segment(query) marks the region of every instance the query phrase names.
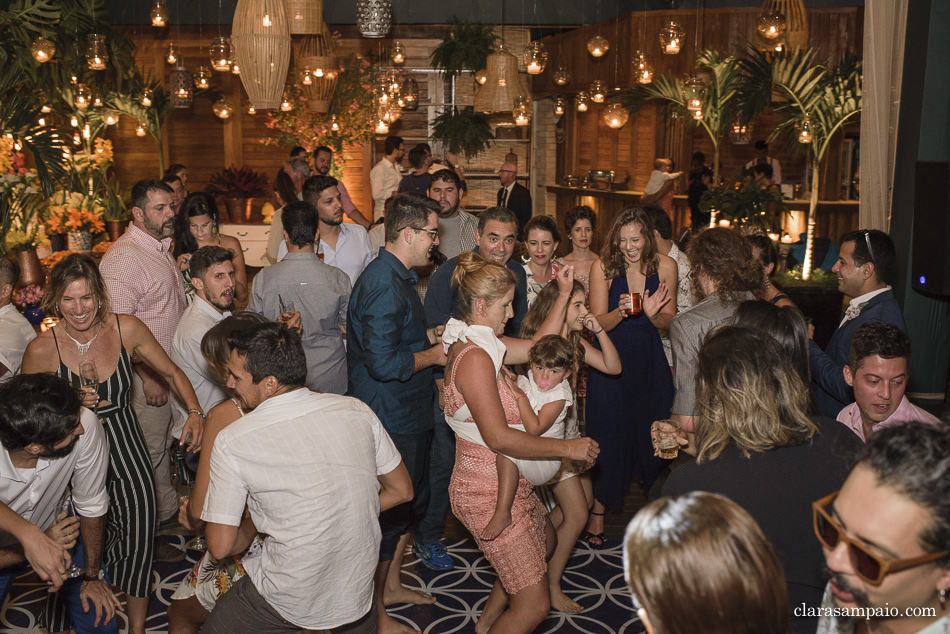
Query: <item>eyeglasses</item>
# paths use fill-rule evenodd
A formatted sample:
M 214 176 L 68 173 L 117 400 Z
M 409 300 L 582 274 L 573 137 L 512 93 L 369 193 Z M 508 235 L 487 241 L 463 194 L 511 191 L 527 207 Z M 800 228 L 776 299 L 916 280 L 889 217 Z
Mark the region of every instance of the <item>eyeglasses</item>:
M 438 229 L 417 228 L 413 227 L 408 227 L 415 231 L 419 231 L 428 233 L 433 240 L 438 239 Z
M 864 230 L 863 233 L 868 250 L 870 262 L 875 265 L 875 258 L 874 253 L 869 235 L 870 232 L 868 230 Z
M 812 503 L 813 510 L 814 530 L 819 541 L 830 550 L 834 550 L 841 540 L 847 543 L 851 562 L 858 577 L 872 585 L 879 585 L 887 574 L 913 568 L 939 559 L 948 555 L 948 551 L 931 552 L 924 555 L 905 559 L 885 560 L 867 550 L 865 545 L 847 535 L 839 524 L 831 516 L 825 508 L 838 496 L 838 491 Z

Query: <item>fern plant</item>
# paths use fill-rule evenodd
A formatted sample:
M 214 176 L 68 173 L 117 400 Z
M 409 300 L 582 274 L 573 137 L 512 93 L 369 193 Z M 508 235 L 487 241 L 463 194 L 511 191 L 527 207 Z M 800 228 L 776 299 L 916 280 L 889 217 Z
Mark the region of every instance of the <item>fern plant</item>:
M 471 105 L 461 109 L 454 107 L 445 111 L 434 119 L 432 138 L 441 141 L 450 152 L 463 154 L 467 158 L 472 158 L 479 152 L 489 147 L 490 142 L 494 137 L 487 115 L 476 113 Z
M 452 25 L 442 39 L 442 43 L 433 50 L 430 57 L 433 67 L 441 70 L 446 79 L 453 78 L 465 70 L 476 71 L 485 68 L 487 57 L 492 51 L 496 39 L 493 30 L 493 26 L 460 20 L 454 16 Z

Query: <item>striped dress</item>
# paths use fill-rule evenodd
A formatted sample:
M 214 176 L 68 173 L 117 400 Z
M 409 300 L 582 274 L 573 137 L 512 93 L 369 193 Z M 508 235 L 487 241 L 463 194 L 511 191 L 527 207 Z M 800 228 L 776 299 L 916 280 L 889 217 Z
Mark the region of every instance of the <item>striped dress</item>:
M 99 406 L 97 413 L 105 431 L 109 446 L 110 462 L 107 481 L 110 504 L 106 522 L 104 561 L 111 583 L 132 596 L 143 597 L 149 595 L 157 511 L 154 480 L 148 453 L 143 435 L 131 403 L 132 371 L 131 358 L 121 342 L 121 330 L 119 330 L 120 344 L 119 361 L 115 372 L 107 379 L 98 384 L 98 394 L 101 400 L 110 404 Z M 58 374 L 78 388 L 80 384 L 79 378 L 64 365 L 60 357 Z M 59 348 L 54 327 L 53 333 L 58 355 Z

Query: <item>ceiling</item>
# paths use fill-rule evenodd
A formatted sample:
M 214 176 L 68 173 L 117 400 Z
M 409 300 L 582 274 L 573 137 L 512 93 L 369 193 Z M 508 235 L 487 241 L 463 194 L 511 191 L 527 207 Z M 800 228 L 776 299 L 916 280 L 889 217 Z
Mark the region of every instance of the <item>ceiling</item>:
M 486 0 L 479 2 L 468 0 L 392 0 L 394 24 L 447 24 L 455 17 L 474 22 L 517 25 L 577 25 L 594 23 L 633 11 L 683 9 L 762 6 L 761 0 L 595 0 L 591 1 L 563 0 Z M 231 24 L 236 0 L 166 0 L 171 24 Z M 115 25 L 147 25 L 151 0 L 105 0 L 111 23 Z M 356 0 L 324 0 L 324 20 L 331 25 L 356 24 L 355 8 Z M 839 7 L 864 6 L 864 0 L 804 0 L 805 7 Z

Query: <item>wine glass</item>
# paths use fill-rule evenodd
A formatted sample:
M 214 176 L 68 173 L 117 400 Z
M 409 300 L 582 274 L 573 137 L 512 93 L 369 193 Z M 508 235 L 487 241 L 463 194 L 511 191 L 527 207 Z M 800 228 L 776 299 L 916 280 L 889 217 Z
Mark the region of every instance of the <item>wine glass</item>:
M 56 518 L 65 513 L 68 517 L 76 515 L 71 494 L 71 491 L 67 488 L 57 506 Z M 72 562 L 63 575 L 63 579 L 70 579 L 78 577 L 83 574 L 83 569 L 74 562 Z
M 95 392 L 98 386 L 99 381 L 96 366 L 92 361 L 88 361 L 82 360 L 79 365 L 79 380 L 80 388 L 86 391 Z

